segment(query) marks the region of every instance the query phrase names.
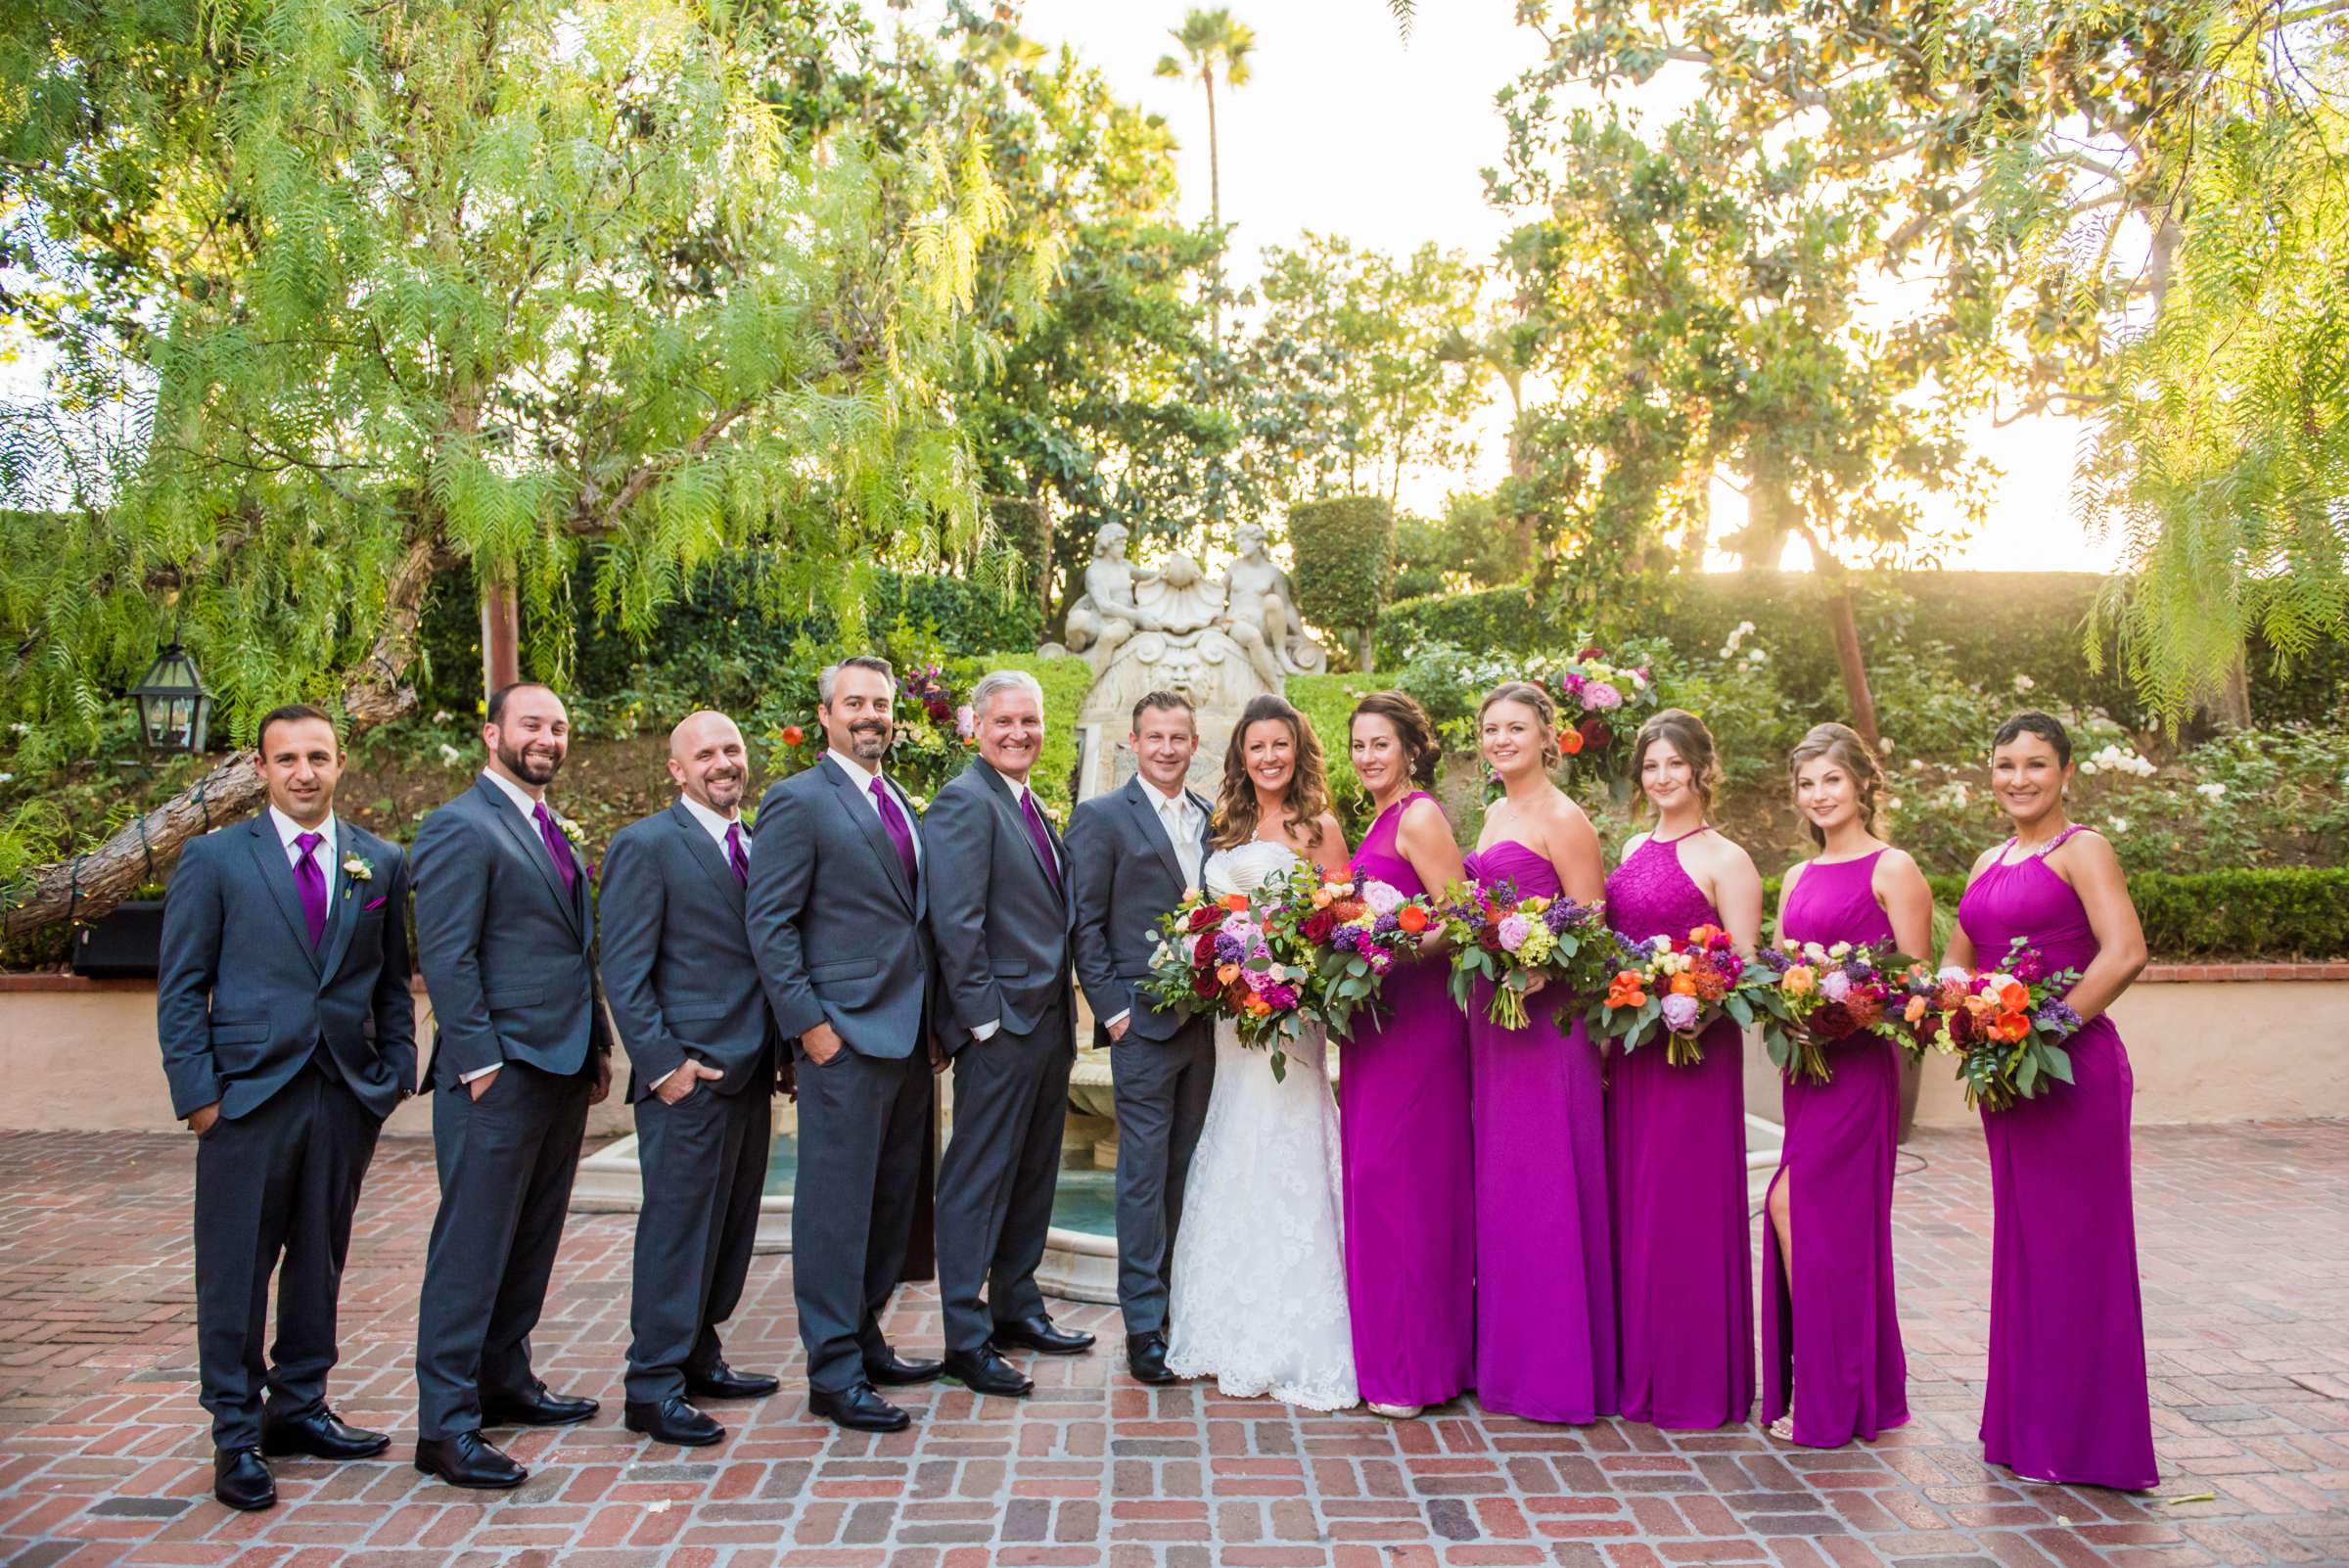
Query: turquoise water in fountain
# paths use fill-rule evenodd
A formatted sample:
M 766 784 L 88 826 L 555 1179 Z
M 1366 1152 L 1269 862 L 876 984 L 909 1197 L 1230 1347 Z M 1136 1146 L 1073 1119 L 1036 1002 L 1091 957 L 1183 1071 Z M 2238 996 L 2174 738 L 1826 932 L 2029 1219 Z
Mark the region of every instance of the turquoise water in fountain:
M 1059 1175 L 1052 1219 L 1055 1227 L 1102 1236 L 1115 1234 L 1114 1173 L 1085 1166 L 1064 1166 Z M 791 1192 L 796 1173 L 797 1151 L 796 1134 L 784 1134 L 775 1139 L 764 1188 L 769 1195 L 784 1196 Z

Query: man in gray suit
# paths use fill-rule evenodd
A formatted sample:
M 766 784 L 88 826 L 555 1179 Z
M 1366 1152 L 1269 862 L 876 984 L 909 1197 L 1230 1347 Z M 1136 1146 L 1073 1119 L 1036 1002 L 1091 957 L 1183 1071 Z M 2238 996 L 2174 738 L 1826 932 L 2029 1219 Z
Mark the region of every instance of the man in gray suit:
M 925 823 L 935 872 L 928 918 L 937 946 L 946 1024 L 941 1035 L 954 1061 L 954 1128 L 939 1170 L 939 1273 L 946 1342 L 945 1375 L 979 1392 L 1017 1397 L 1034 1385 L 999 1354 L 1007 1346 L 1065 1356 L 1089 1350 L 1094 1336 L 1055 1327 L 1033 1277 L 1044 1252 L 1056 1183 L 1074 1041 L 1068 905 L 1062 851 L 1029 785 L 1044 733 L 1041 686 L 1024 671 L 997 671 L 983 676 L 971 694 L 979 758 L 938 793 Z
M 881 771 L 893 738 L 897 680 L 887 661 L 861 655 L 820 671 L 818 716 L 830 747 L 823 761 L 770 787 L 758 812 L 749 876 L 746 920 L 778 1034 L 796 1041 L 799 1145 L 792 1225 L 794 1294 L 808 1364 L 811 1411 L 847 1428 L 901 1431 L 911 1417 L 877 1395 L 874 1387 L 932 1381 L 941 1365 L 898 1359 L 879 1323 L 901 1274 L 919 1204 L 933 1113 L 930 1003 L 935 958 L 924 916 L 930 884 L 923 835 L 910 801 Z
M 695 1448 L 719 1442 L 725 1430 L 690 1400 L 760 1398 L 778 1391 L 775 1377 L 735 1374 L 723 1361 L 718 1331 L 740 1301 L 753 1249 L 766 1170 L 776 1075 L 774 1035 L 745 925 L 750 838 L 740 810 L 748 780 L 748 756 L 739 728 L 723 714 L 706 711 L 689 715 L 671 733 L 668 768 L 681 795 L 671 807 L 622 829 L 610 844 L 602 876 L 601 971 L 617 1032 L 628 1057 L 644 1194 L 635 1235 L 624 1424 L 661 1442 Z
M 261 720 L 256 761 L 270 802 L 261 815 L 193 841 L 180 861 L 165 904 L 158 992 L 158 1035 L 174 1110 L 198 1136 L 194 1207 L 200 1395 L 213 1421 L 215 1497 L 231 1508 L 268 1508 L 276 1497 L 265 1453 L 352 1460 L 384 1452 L 389 1436 L 344 1425 L 325 1403 L 326 1377 L 338 1359 L 336 1310 L 354 1211 L 382 1122 L 415 1084 L 414 1014 L 406 925 L 407 864 L 400 849 L 332 814 L 343 756 L 331 718 L 312 707 L 280 707 Z M 279 1271 L 278 1326 L 271 1366 L 262 1358 L 268 1281 Z
M 1119 1141 L 1116 1176 L 1120 1304 L 1127 1331 L 1128 1367 L 1143 1382 L 1166 1383 L 1168 1273 L 1188 1173 L 1212 1090 L 1215 1057 L 1212 1021 L 1155 1010 L 1137 992 L 1135 984 L 1147 976 L 1160 919 L 1200 884 L 1212 808 L 1184 783 L 1198 745 L 1193 705 L 1179 693 L 1152 692 L 1135 704 L 1129 741 L 1138 774 L 1118 791 L 1083 802 L 1073 812 L 1068 833 L 1076 970 L 1102 1038 L 1111 1042 Z
M 609 1093 L 611 1049 L 593 963 L 594 918 L 586 866 L 573 844 L 573 829 L 544 800 L 568 751 L 568 713 L 547 686 L 524 681 L 490 695 L 483 732 L 490 761 L 473 787 L 428 816 L 413 846 L 418 952 L 434 1010 L 437 1039 L 430 1077 L 440 1201 L 432 1228 L 421 1296 L 416 1356 L 421 1434 L 415 1467 L 459 1487 L 503 1488 L 520 1484 L 527 1471 L 480 1435 L 484 1424 L 565 1425 L 593 1417 L 597 1401 L 554 1396 L 532 1371 L 529 1337 L 540 1314 L 560 1241 L 588 1108 Z

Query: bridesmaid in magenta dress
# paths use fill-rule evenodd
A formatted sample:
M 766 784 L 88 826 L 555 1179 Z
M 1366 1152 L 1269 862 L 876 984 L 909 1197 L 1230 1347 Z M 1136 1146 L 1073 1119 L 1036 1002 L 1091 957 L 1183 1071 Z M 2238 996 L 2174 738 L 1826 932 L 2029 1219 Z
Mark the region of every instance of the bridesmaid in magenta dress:
M 1700 1065 L 1676 1068 L 1656 1041 L 1614 1058 L 1608 1097 L 1608 1172 L 1615 1248 L 1622 1414 L 1662 1428 L 1703 1431 L 1747 1420 L 1754 1396 L 1753 1290 L 1746 1188 L 1741 1030 L 1725 1017 L 1702 1033 Z M 1616 930 L 1637 941 L 1712 923 L 1727 930 L 1741 950 L 1750 954 L 1760 935 L 1762 884 L 1747 853 L 1705 823 L 1719 769 L 1713 739 L 1697 716 L 1677 709 L 1651 715 L 1635 740 L 1631 766 L 1659 825 L 1627 844 L 1626 858 L 1606 883 L 1607 919 Z
M 1480 986 L 1467 1014 L 1473 1088 L 1477 1278 L 1475 1385 L 1483 1408 L 1541 1421 L 1586 1423 L 1617 1410 L 1616 1331 L 1608 1223 L 1600 1060 L 1580 1024 L 1564 1033 L 1554 1024 L 1555 1001 L 1532 994 L 1526 1030 L 1504 1031 L 1488 1018 L 1489 989 Z M 1485 884 L 1512 883 L 1520 896 L 1559 896 L 1595 903 L 1602 890 L 1601 847 L 1588 817 L 1547 776 L 1559 755 L 1553 703 L 1531 683 L 1510 681 L 1486 697 L 1479 715 L 1481 750 L 1505 791 L 1487 810 L 1468 875 Z
M 1762 1322 L 1763 1417 L 1774 1437 L 1823 1449 L 1870 1439 L 1907 1421 L 1905 1358 L 1897 1318 L 1890 1215 L 1898 1134 L 1902 1051 L 1893 1041 L 1869 1033 L 1828 1049 L 1829 1083 L 1798 1075 L 1783 1085 L 1785 1140 L 1765 1207 Z M 1814 727 L 1789 757 L 1794 800 L 1821 853 L 1790 868 L 1781 886 L 1778 931 L 1782 941 L 1830 946 L 1838 942 L 1922 958 L 1930 952 L 1932 896 L 1913 858 L 1873 836 L 1881 771 L 1862 737 L 1842 723 Z
M 2073 772 L 2068 735 L 2052 716 L 2029 712 L 2009 719 L 1994 738 L 1993 788 L 2015 835 L 1976 860 L 1944 963 L 1977 969 L 2003 964 L 2015 937 L 2029 939 L 2050 970 L 2077 969 L 2083 975 L 2065 998 L 2087 1023 L 2067 1043 L 2074 1082 L 1983 1118 L 1991 1172 L 1995 1225 L 1987 1384 L 1981 1433 L 1986 1458 L 2029 1480 L 2142 1490 L 2156 1485 L 2131 1185 L 2130 1126 L 2133 1081 L 2126 1051 L 2106 1009 L 2144 966 L 2147 948 L 2116 854 L 2105 839 L 2069 821 L 2063 797 Z
M 1439 955 L 1390 972 L 1375 1009 L 1357 1014 L 1351 1037 L 1340 1044 L 1345 1256 L 1357 1376 L 1361 1396 L 1375 1414 L 1404 1420 L 1457 1397 L 1474 1379 L 1475 1249 L 1468 1045 L 1465 1020 L 1449 993 L 1448 966 Z M 1355 772 L 1370 794 L 1377 813 L 1352 862 L 1357 880 L 1377 879 L 1409 896 L 1442 891 L 1464 876 L 1462 859 L 1441 807 L 1427 789 L 1441 755 L 1433 725 L 1416 701 L 1399 692 L 1379 692 L 1362 699 L 1351 716 L 1350 753 Z

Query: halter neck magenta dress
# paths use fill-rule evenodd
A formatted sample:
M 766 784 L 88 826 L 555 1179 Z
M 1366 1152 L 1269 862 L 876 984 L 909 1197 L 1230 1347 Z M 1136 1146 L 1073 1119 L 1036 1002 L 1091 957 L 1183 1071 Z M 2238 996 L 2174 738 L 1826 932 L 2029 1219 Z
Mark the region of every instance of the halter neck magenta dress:
M 1468 1049 L 1465 1019 L 1449 994 L 1447 963 L 1440 958 L 1401 963 L 1384 981 L 1377 1007 L 1357 1013 L 1351 1037 L 1339 1042 L 1345 1255 L 1357 1379 L 1366 1403 L 1433 1407 L 1455 1398 L 1470 1385 L 1474 1373 L 1475 1242 Z M 1356 877 L 1379 879 L 1410 897 L 1428 891 L 1396 845 L 1401 818 L 1412 802 L 1434 798 L 1415 791 L 1378 815 L 1353 859 Z
M 1983 1113 L 1995 1220 L 1987 1382 L 1981 1434 L 1986 1458 L 2030 1478 L 2140 1491 L 2156 1485 L 2131 1184 L 2130 1115 L 2134 1083 L 2123 1042 L 2108 1016 L 2097 1016 L 2066 1043 L 2075 1080 L 2004 1111 Z M 2023 861 L 2006 863 L 2013 840 L 1963 893 L 1958 914 L 1983 967 L 2001 964 L 2016 937 L 2027 938 L 2051 969 L 2087 969 L 2099 947 L 2078 894 L 2044 859 L 2080 828 L 2074 825 Z
M 1615 1314 L 1609 1233 L 1600 1060 L 1579 1022 L 1565 1033 L 1553 1021 L 1560 998 L 1541 993 L 1530 999 L 1528 1029 L 1505 1031 L 1488 1018 L 1491 990 L 1480 982 L 1467 1014 L 1473 1091 L 1477 1281 L 1475 1383 L 1483 1408 L 1545 1422 L 1588 1423 L 1618 1409 Z M 1562 887 L 1549 858 L 1529 847 L 1505 841 L 1467 856 L 1467 873 L 1482 884 L 1511 883 L 1520 896 L 1557 897 Z
M 1745 1138 L 1740 1029 L 1725 1017 L 1701 1035 L 1701 1065 L 1671 1067 L 1658 1040 L 1614 1056 L 1608 1099 L 1608 1169 L 1614 1231 L 1623 1415 L 1670 1430 L 1707 1430 L 1747 1420 L 1754 1398 L 1753 1287 L 1744 1162 Z M 1650 836 L 1608 878 L 1606 900 L 1609 925 L 1635 941 L 1720 922 L 1719 913 L 1680 864 L 1678 843 Z
M 1792 1405 L 1794 1441 L 1805 1446 L 1834 1448 L 1907 1422 L 1906 1361 L 1897 1319 L 1890 1215 L 1899 1123 L 1900 1046 L 1873 1035 L 1826 1049 L 1832 1079 L 1823 1084 L 1804 1076 L 1786 1082 L 1783 1093 L 1785 1128 L 1780 1166 L 1772 1185 L 1790 1178 L 1793 1289 L 1788 1289 L 1774 1226 L 1763 1222 L 1762 1333 L 1763 1421 L 1774 1422 Z M 1785 903 L 1780 935 L 1795 942 L 1893 947 L 1894 931 L 1871 887 L 1881 850 L 1855 860 L 1805 864 Z

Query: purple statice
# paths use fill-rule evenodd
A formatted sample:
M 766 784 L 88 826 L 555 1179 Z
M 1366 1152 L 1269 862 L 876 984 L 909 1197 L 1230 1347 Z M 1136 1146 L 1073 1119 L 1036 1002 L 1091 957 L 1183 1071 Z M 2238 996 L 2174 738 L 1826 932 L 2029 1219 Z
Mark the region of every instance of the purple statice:
M 2033 1015 L 2034 1026 L 2041 1031 L 2058 1038 L 2067 1038 L 2084 1026 L 2080 1015 L 2061 998 L 2049 998 Z
M 1217 937 L 1215 951 L 1218 962 L 1239 962 L 1246 956 L 1246 948 L 1240 938 L 1223 932 Z
M 1769 971 L 1773 976 L 1781 977 L 1798 962 L 1793 955 L 1779 948 L 1765 946 L 1757 950 L 1752 961 Z
M 1393 911 L 1376 917 L 1370 929 L 1371 934 L 1375 937 L 1385 937 L 1393 934 L 1401 929 L 1399 915 Z
M 1586 919 L 1589 912 L 1587 907 L 1570 899 L 1559 897 L 1543 912 L 1543 921 L 1553 935 L 1561 933 Z
M 1847 961 L 1843 966 L 1843 971 L 1847 979 L 1855 984 L 1865 983 L 1875 977 L 1872 965 L 1856 957 Z

